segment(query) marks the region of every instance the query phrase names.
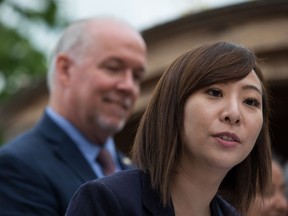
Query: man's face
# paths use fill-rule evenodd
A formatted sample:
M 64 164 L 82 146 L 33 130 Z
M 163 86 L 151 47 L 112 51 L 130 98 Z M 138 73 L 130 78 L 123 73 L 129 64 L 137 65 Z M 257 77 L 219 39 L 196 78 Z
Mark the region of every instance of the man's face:
M 288 212 L 288 201 L 285 195 L 285 192 L 286 188 L 283 170 L 281 166 L 278 162 L 274 161 L 272 161 L 272 189 L 269 195 L 263 198 L 260 195 L 256 196 L 256 199 L 249 209 L 247 216 L 287 216 Z
M 101 133 L 110 136 L 122 129 L 126 121 L 132 112 L 135 102 L 139 95 L 140 91 L 140 83 L 143 79 L 146 62 L 146 49 L 145 45 L 138 35 L 123 31 L 116 34 L 97 35 L 97 43 L 91 42 L 89 47 L 79 59 L 73 59 L 70 66 L 68 90 L 66 92 L 70 106 L 69 104 L 70 121 L 74 124 L 84 133 L 89 137 L 94 133 Z

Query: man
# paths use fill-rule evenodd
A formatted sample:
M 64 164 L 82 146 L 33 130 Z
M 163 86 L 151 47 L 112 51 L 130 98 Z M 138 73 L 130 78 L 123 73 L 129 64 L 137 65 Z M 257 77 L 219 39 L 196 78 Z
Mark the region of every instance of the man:
M 252 203 L 246 216 L 287 216 L 288 214 L 288 200 L 285 193 L 287 188 L 285 183 L 284 172 L 283 167 L 279 158 L 274 155 L 272 161 L 271 167 L 272 173 L 272 183 L 271 192 L 264 197 L 257 195 L 253 203 Z
M 143 78 L 146 62 L 146 46 L 144 40 L 138 32 L 125 23 L 109 18 L 89 19 L 76 22 L 65 31 L 57 46 L 51 62 L 48 74 L 48 83 L 50 94 L 49 104 L 41 120 L 33 129 L 17 138 L 0 150 L 0 215 L 50 215 L 64 215 L 69 201 L 73 194 L 82 183 L 106 175 L 105 167 L 98 156 L 104 150 L 112 155 L 113 165 L 109 172 L 128 168 L 124 157 L 116 150 L 112 136 L 122 129 L 131 112 L 140 92 L 140 83 Z

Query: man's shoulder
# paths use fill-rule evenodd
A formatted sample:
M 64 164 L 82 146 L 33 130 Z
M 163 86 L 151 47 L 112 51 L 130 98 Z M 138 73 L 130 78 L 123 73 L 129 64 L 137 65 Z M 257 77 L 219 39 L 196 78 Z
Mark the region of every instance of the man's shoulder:
M 45 167 L 50 166 L 52 161 L 51 159 L 53 156 L 52 151 L 44 141 L 36 136 L 32 135 L 34 133 L 27 132 L 1 147 L 0 152 L 0 166 L 3 172 L 9 172 L 9 169 L 16 170 L 21 169 L 25 169 L 31 173 L 33 168 L 34 171 L 39 170 L 43 170 L 45 173 Z M 33 177 L 36 178 L 36 176 Z
M 47 154 L 47 148 L 51 148 L 47 144 L 55 141 L 50 141 L 51 137 L 58 133 L 62 133 L 54 126 L 52 122 L 47 115 L 43 115 L 43 116 L 40 120 L 35 126 L 20 134 L 3 145 L 0 149 L 0 155 L 7 154 L 11 154 L 11 155 L 24 157 L 27 156 L 28 161 L 30 156 L 32 158 L 35 152 L 40 156 L 42 152 Z
M 21 154 L 27 151 L 30 151 L 30 149 L 34 149 L 37 150 L 34 147 L 35 144 L 39 142 L 40 138 L 41 137 L 37 136 L 35 131 L 34 128 L 32 128 L 25 132 L 12 139 L 2 146 L 1 147 L 0 152 L 10 152 L 16 154 Z
M 0 149 L 0 157 L 3 158 L 3 157 L 18 158 L 22 160 L 27 162 L 29 161 L 33 161 L 37 158 L 44 159 L 43 156 L 49 154 L 49 150 L 51 147 L 47 144 L 51 141 L 48 141 L 46 136 L 39 130 L 39 123 L 32 128 L 31 128 L 4 144 Z M 53 130 L 49 132 L 53 133 Z

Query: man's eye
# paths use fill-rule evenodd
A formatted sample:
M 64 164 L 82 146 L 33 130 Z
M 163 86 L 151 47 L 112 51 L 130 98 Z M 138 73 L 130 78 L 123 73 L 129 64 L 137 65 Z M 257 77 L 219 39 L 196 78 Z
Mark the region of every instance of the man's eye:
M 245 103 L 250 106 L 252 106 L 259 107 L 260 105 L 259 101 L 257 99 L 251 98 L 247 98 L 249 99 L 245 99 L 244 103 Z
M 133 77 L 135 81 L 140 83 L 143 79 L 144 73 L 144 71 L 142 70 L 135 70 L 133 73 Z
M 223 96 L 221 90 L 219 89 L 208 89 L 207 92 L 210 96 L 217 97 L 222 97 Z
M 112 71 L 117 71 L 121 69 L 121 67 L 113 65 L 108 65 L 107 64 L 106 69 Z

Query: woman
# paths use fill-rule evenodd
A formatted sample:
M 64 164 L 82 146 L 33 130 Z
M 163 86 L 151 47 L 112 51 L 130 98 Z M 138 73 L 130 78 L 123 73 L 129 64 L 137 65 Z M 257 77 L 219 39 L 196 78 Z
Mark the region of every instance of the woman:
M 285 195 L 286 188 L 284 176 L 284 172 L 281 163 L 280 165 L 280 160 L 279 160 L 275 158 L 273 159 L 272 160 L 272 190 L 266 197 L 256 196 L 256 198 L 254 202 L 249 209 L 249 210 L 246 216 L 287 216 L 288 214 L 288 201 Z
M 264 79 L 254 54 L 248 49 L 233 43 L 221 42 L 201 46 L 186 53 L 176 59 L 162 76 L 155 89 L 150 102 L 145 111 L 138 129 L 132 153 L 132 158 L 138 169 L 119 173 L 112 176 L 91 182 L 82 186 L 74 196 L 68 208 L 67 215 L 121 215 L 125 216 L 154 215 L 225 216 L 239 215 L 238 213 L 246 214 L 248 208 L 256 193 L 265 194 L 270 182 L 271 156 L 268 123 L 268 97 Z

